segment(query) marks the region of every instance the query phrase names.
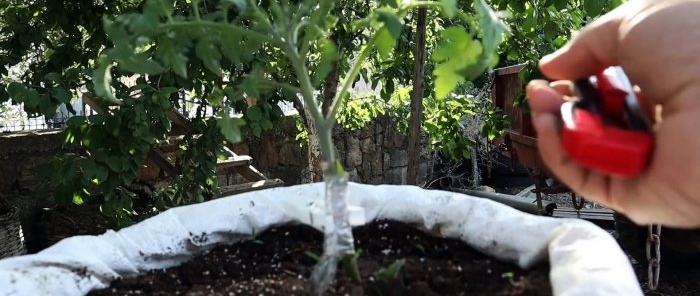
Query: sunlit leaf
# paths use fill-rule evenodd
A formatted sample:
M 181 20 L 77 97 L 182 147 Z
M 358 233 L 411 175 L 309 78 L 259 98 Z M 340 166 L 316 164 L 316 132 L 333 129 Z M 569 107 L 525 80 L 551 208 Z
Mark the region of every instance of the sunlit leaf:
M 388 58 L 391 54 L 393 50 L 396 45 L 396 39 L 394 39 L 389 31 L 387 27 L 384 27 L 378 31 L 377 41 L 376 46 L 379 54 L 382 59 Z

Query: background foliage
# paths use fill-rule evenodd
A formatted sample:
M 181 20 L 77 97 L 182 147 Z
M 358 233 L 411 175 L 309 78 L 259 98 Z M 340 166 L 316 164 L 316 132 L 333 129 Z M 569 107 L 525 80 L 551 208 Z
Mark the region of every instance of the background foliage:
M 337 94 L 341 73 L 348 73 L 357 59 L 357 49 L 374 41 L 377 49 L 368 53 L 366 66 L 359 69 L 358 77 L 371 83 L 371 87 L 381 86 L 379 93 L 355 94 L 341 106 L 338 118 L 340 125 L 357 129 L 379 114 L 389 114 L 406 119 L 414 52 L 415 14 L 410 10 L 400 13 L 400 1 L 339 1 L 324 15 L 310 15 L 313 26 L 294 26 L 299 20 L 286 4 L 304 5 L 315 1 L 281 1 L 217 0 L 164 1 L 120 0 L 33 1 L 5 0 L 0 5 L 0 101 L 21 106 L 29 115 L 52 117 L 59 105 L 64 104 L 70 110 L 70 101 L 89 93 L 111 114 L 75 116 L 64 133 L 66 144 L 81 145 L 85 153 L 59 157 L 47 167 L 46 176 L 58 202 L 64 204 L 80 204 L 93 195 L 103 195 L 102 211 L 121 227 L 131 222 L 133 193 L 128 189 L 149 152 L 167 138 L 172 129 L 166 115 L 170 108 L 181 108 L 183 103 L 197 107 L 191 128 L 180 146 L 182 152 L 176 166 L 181 173 L 160 191 L 153 202 L 160 208 L 201 201 L 215 193 L 218 187 L 214 173 L 224 145 L 240 141 L 244 132 L 258 135 L 274 126 L 283 115 L 278 103 L 287 100 L 301 110 L 305 104 L 297 94 L 300 90 L 293 65 L 285 56 L 284 45 L 268 34 L 272 30 L 282 32 L 301 30 L 298 52 L 305 61 L 318 102 L 328 112 L 328 101 Z M 473 38 L 479 30 L 472 1 L 439 1 L 442 10 L 429 11 L 426 35 L 429 61 L 426 65 L 425 118 L 423 127 L 433 148 L 452 158 L 468 157 L 474 140 L 461 136 L 463 117 L 477 114 L 484 120 L 480 128 L 484 137 L 499 136 L 508 121 L 500 111 L 493 108 L 483 90 L 489 82 L 488 76 L 478 76 L 485 67 L 527 62 L 522 80 L 536 78 L 535 60 L 567 42 L 571 32 L 620 3 L 614 0 L 602 1 L 581 0 L 513 1 L 498 0 L 491 3 L 495 8 L 509 13 L 510 37 L 499 49 L 500 59 L 483 59 L 481 53 L 496 50 L 497 42 L 482 43 Z M 371 40 L 373 30 L 380 30 L 376 41 Z M 213 118 L 205 115 L 207 107 L 214 113 Z M 463 82 L 477 78 L 473 84 Z

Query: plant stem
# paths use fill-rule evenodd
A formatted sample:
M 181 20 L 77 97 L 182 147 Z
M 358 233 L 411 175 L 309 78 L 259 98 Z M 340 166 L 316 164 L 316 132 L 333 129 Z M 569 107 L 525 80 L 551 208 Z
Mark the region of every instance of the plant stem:
M 263 79 L 259 81 L 264 84 L 272 87 L 281 88 L 294 93 L 300 93 L 301 91 L 299 87 L 285 83 L 267 79 Z
M 361 274 L 359 270 L 358 259 L 360 252 L 356 252 L 355 254 L 351 254 L 345 255 L 342 259 L 342 263 L 345 267 L 346 271 L 350 277 L 354 282 L 358 284 L 362 282 Z
M 335 164 L 335 151 L 334 153 L 331 131 L 332 125 L 322 117 L 321 111 L 313 95 L 313 88 L 307 67 L 305 61 L 302 60 L 294 46 L 286 42 L 284 49 L 296 73 L 300 85 L 302 97 L 306 106 L 312 115 L 312 119 L 314 122 L 318 131 L 319 141 L 321 148 L 321 153 L 324 161 L 329 167 Z
M 200 0 L 192 0 L 191 2 L 194 12 L 196 21 L 200 21 L 201 19 L 199 8 L 199 4 Z

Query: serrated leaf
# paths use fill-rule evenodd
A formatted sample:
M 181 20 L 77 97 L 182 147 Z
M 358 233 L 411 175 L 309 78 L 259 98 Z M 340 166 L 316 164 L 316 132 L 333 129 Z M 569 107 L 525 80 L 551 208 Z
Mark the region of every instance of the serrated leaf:
M 163 62 L 165 66 L 172 68 L 174 72 L 178 75 L 183 78 L 187 78 L 187 65 L 188 59 L 182 52 L 175 44 L 172 39 L 168 38 L 161 39 L 156 52 L 159 57 Z
M 207 69 L 208 69 L 219 76 L 223 75 L 220 62 L 222 56 L 219 50 L 209 38 L 204 37 L 199 40 L 197 44 L 195 49 L 197 57 L 201 59 Z
M 482 34 L 482 39 L 483 51 L 485 55 L 482 59 L 487 67 L 492 67 L 497 63 L 498 53 L 497 51 L 500 44 L 503 40 L 504 36 L 508 29 L 506 25 L 497 15 L 489 5 L 483 0 L 479 0 L 475 3 L 477 13 L 480 17 L 480 22 Z
M 240 128 L 245 125 L 245 120 L 238 118 L 226 117 L 216 118 L 217 125 L 224 136 L 229 143 L 239 143 L 242 139 Z
M 441 4 L 443 13 L 449 18 L 453 17 L 454 16 L 457 9 L 457 1 L 455 0 L 441 0 L 440 2 Z
M 389 12 L 385 11 L 378 11 L 378 20 L 383 23 L 385 28 L 387 29 L 390 34 L 392 38 L 397 39 L 399 38 L 402 30 L 403 24 L 400 18 L 394 13 Z

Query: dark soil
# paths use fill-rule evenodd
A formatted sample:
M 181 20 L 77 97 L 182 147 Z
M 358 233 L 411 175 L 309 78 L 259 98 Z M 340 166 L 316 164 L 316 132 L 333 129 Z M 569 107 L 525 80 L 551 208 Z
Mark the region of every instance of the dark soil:
M 32 242 L 27 242 L 30 253 L 37 252 L 64 238 L 77 235 L 98 235 L 104 233 L 110 226 L 104 217 L 100 214 L 98 204 L 92 203 L 84 206 L 59 209 L 44 210 L 39 217 L 37 225 L 34 229 L 36 233 L 35 238 Z M 700 295 L 700 266 L 696 265 L 683 268 L 670 267 L 667 261 L 672 258 L 662 257 L 661 277 L 657 291 L 653 292 L 647 289 L 647 271 L 645 262 L 630 259 L 639 279 L 640 284 L 646 295 L 692 296 Z M 389 266 L 396 259 L 401 257 L 394 254 L 394 259 L 381 255 L 382 263 L 375 263 L 373 268 L 368 264 L 363 270 L 364 274 L 375 272 L 377 268 Z M 301 289 L 304 283 L 303 276 L 308 275 L 309 269 L 313 263 L 311 259 L 304 256 L 301 267 L 306 273 L 302 274 L 302 279 L 297 279 L 297 289 Z M 306 230 L 311 238 L 305 243 L 309 250 L 320 254 L 320 243 L 316 242 L 310 243 L 311 239 L 320 238 L 319 234 Z M 256 252 L 264 252 L 271 255 L 270 247 L 279 244 L 274 242 L 261 245 L 241 244 L 250 248 L 255 248 Z M 519 191 L 523 187 L 518 185 L 510 187 L 494 187 L 498 192 L 511 191 Z M 482 266 L 478 263 L 462 264 L 463 273 L 467 267 L 475 269 L 485 268 L 482 260 Z M 502 278 L 500 273 L 492 268 L 492 272 L 496 281 L 503 280 L 499 283 L 510 283 Z M 411 286 L 411 291 L 403 295 L 416 295 L 417 288 Z M 410 270 L 411 262 L 409 256 L 405 256 L 407 260 L 405 270 Z M 434 277 L 438 283 L 445 278 L 444 271 L 438 277 Z M 264 284 L 274 286 L 275 278 L 269 280 Z M 466 284 L 474 284 L 474 279 L 460 282 Z M 214 250 L 214 254 L 210 253 L 204 256 L 215 256 L 216 252 L 222 250 Z M 203 292 L 200 294 L 216 295 L 216 293 Z M 233 281 L 228 279 L 227 285 L 234 285 Z M 368 259 L 368 254 L 364 254 L 362 260 Z M 249 295 L 241 292 L 233 295 Z M 498 262 L 491 260 L 490 264 L 498 264 Z M 229 253 L 236 249 L 229 247 Z M 285 241 L 284 245 L 293 243 Z M 298 230 L 290 233 L 301 233 Z M 468 295 L 474 295 L 474 293 L 464 293 Z M 267 296 L 272 293 L 262 293 Z M 96 294 L 94 295 L 109 295 L 109 294 Z M 170 295 L 165 292 L 161 295 Z M 480 272 L 485 273 L 486 268 Z M 239 254 L 243 249 L 238 249 Z M 257 258 L 262 258 L 259 253 Z M 482 279 L 475 282 L 481 283 Z M 263 285 L 258 281 L 258 286 Z M 340 280 L 346 280 L 342 276 Z M 527 279 L 520 284 L 526 283 Z M 546 275 L 546 271 L 541 273 Z M 195 293 L 191 295 L 199 295 Z
M 514 265 L 503 263 L 477 252 L 460 241 L 433 237 L 405 224 L 386 221 L 379 221 L 354 229 L 358 249 L 362 251 L 359 261 L 363 281 L 361 285 L 355 284 L 341 268 L 337 282 L 328 295 L 552 295 L 548 275 L 549 266 L 542 265 L 530 270 L 523 270 Z M 309 226 L 285 226 L 264 231 L 254 240 L 227 246 L 220 246 L 193 259 L 178 267 L 155 271 L 138 277 L 116 280 L 109 288 L 93 292 L 88 295 L 133 295 L 138 294 L 161 295 L 304 295 L 306 281 L 315 262 L 313 254 L 321 253 L 322 234 Z M 405 264 L 394 280 L 382 281 L 376 280 L 374 273 L 398 260 L 405 260 Z

